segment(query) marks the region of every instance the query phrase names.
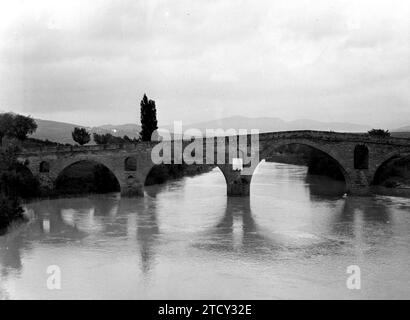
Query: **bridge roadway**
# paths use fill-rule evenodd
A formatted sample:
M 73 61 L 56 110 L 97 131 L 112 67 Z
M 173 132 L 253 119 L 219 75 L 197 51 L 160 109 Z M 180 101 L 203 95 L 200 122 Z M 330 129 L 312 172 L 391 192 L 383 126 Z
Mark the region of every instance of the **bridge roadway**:
M 347 193 L 361 195 L 368 194 L 377 172 L 383 164 L 396 157 L 410 154 L 410 139 L 398 138 L 377 138 L 364 134 L 344 133 L 317 131 L 288 131 L 286 132 L 271 132 L 252 135 L 210 138 L 199 140 L 182 141 L 142 142 L 134 144 L 101 145 L 52 147 L 42 147 L 23 150 L 19 155 L 19 160 L 24 162 L 33 175 L 38 178 L 42 187 L 51 189 L 55 188 L 57 178 L 67 167 L 82 161 L 89 161 L 105 165 L 114 175 L 118 181 L 123 195 L 132 196 L 143 196 L 145 179 L 155 164 L 151 155 L 155 154 L 164 157 L 165 153 L 157 153 L 160 146 L 171 149 L 169 161 L 175 162 L 182 161 L 191 165 L 193 156 L 199 164 L 201 157 L 204 162 L 217 165 L 224 175 L 227 185 L 227 196 L 248 196 L 250 191 L 250 185 L 253 173 L 258 163 L 276 152 L 274 150 L 281 146 L 298 144 L 308 146 L 321 151 L 329 156 L 338 164 L 345 179 Z M 245 165 L 243 170 L 237 170 L 235 164 L 240 157 Z

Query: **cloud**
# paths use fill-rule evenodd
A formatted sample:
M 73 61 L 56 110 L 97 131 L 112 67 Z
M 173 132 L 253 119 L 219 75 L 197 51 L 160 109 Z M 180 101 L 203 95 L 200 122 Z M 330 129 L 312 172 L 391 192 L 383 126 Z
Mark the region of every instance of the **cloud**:
M 289 119 L 306 117 L 321 120 L 339 120 L 355 122 L 369 121 L 365 116 L 371 113 L 375 121 L 402 121 L 405 107 L 409 102 L 410 45 L 409 4 L 405 1 L 273 1 L 170 1 L 137 1 L 133 0 L 111 1 L 64 1 L 41 0 L 34 2 L 6 1 L 0 7 L 0 62 L 0 109 L 8 109 L 54 119 L 85 122 L 92 125 L 101 122 L 128 122 L 130 116 L 137 118 L 138 102 L 144 91 L 158 103 L 160 122 L 166 124 L 177 118 L 189 122 L 226 115 L 279 116 Z M 389 102 L 385 110 L 381 104 Z

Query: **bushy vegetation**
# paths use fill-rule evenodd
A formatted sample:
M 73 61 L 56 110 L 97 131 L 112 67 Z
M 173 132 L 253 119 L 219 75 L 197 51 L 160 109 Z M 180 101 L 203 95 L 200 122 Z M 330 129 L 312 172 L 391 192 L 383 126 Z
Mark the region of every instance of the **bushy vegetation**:
M 68 143 L 65 144 L 52 141 L 47 140 L 49 139 L 44 140 L 33 138 L 30 137 L 28 138 L 22 142 L 22 147 L 25 148 L 45 147 L 53 147 L 72 146 L 72 144 L 68 144 Z
M 16 158 L 17 147 L 9 147 L 7 148 L 0 148 L 0 229 L 4 229 L 14 220 L 23 218 L 23 210 L 19 203 L 19 198 L 34 196 L 39 189 L 38 186 L 38 181 L 30 175 L 24 175 L 24 165 L 19 163 Z
M 90 133 L 84 128 L 75 127 L 72 133 L 72 139 L 80 145 L 88 144 L 86 143 L 90 142 Z
M 15 138 L 22 141 L 26 139 L 28 135 L 33 133 L 37 130 L 37 125 L 32 117 L 28 117 L 21 115 L 9 113 L 0 114 L 0 145 L 4 136 Z
M 122 137 L 115 136 L 109 133 L 103 134 L 101 134 L 93 133 L 93 138 L 94 142 L 98 145 L 114 144 L 135 143 L 136 143 L 140 141 L 139 139 L 134 138 L 132 139 L 125 135 Z
M 36 195 L 39 189 L 38 181 L 29 173 L 26 170 L 25 166 L 17 161 L 18 146 L 2 146 L 3 137 L 7 137 L 21 141 L 27 140 L 27 136 L 35 132 L 37 125 L 31 117 L 27 117 L 10 113 L 0 114 L 0 205 L 0 229 L 3 230 L 14 220 L 23 219 L 23 210 L 18 199 Z
M 391 136 L 391 132 L 390 134 L 389 130 L 377 129 L 373 129 L 369 131 L 368 132 L 368 133 L 371 137 L 386 138 Z
M 0 235 L 2 234 L 12 221 L 19 220 L 24 220 L 23 210 L 17 198 L 12 198 L 8 197 L 1 193 L 0 194 Z

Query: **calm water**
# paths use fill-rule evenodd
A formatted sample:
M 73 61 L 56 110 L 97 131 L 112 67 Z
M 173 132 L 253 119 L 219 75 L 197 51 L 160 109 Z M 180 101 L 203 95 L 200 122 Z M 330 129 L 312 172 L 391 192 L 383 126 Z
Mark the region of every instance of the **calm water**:
M 121 199 L 116 195 L 39 201 L 25 205 L 33 220 L 0 237 L 0 299 L 48 299 L 75 298 L 84 299 L 121 298 L 163 299 L 174 298 L 256 299 L 321 298 L 410 298 L 410 199 L 388 197 L 350 198 L 345 199 L 340 196 L 341 189 L 325 179 L 306 179 L 306 168 L 272 163 L 263 163 L 253 179 L 250 198 L 227 199 L 224 177 L 218 169 L 203 175 L 148 188 L 146 197 L 137 199 Z M 61 268 L 62 290 L 49 290 L 46 286 L 47 275 L 46 270 L 49 265 L 57 265 Z M 358 265 L 361 270 L 362 289 L 353 291 L 346 288 L 348 265 Z

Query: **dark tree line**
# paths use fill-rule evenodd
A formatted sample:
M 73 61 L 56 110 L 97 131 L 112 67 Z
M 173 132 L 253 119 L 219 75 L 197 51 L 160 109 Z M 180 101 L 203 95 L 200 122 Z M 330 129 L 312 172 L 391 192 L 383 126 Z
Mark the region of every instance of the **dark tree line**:
M 33 134 L 37 129 L 37 125 L 32 117 L 28 117 L 21 115 L 17 115 L 10 113 L 4 113 L 0 115 L 0 145 L 3 138 L 6 137 L 15 138 L 22 141 L 26 139 L 29 134 Z
M 377 129 L 373 129 L 369 131 L 368 130 L 368 134 L 372 137 L 386 138 L 391 136 L 391 132 L 390 134 L 389 130 Z
M 19 163 L 17 159 L 17 153 L 19 150 L 17 146 L 2 146 L 3 137 L 15 138 L 21 141 L 26 140 L 28 135 L 34 133 L 37 128 L 35 121 L 30 117 L 10 113 L 0 114 L 0 206 L 0 232 L 6 228 L 13 220 L 23 219 L 23 210 L 18 199 L 26 197 L 34 196 L 38 188 L 38 181 L 30 175 L 25 174 L 26 169 L 24 164 Z
M 132 139 L 125 135 L 122 137 L 115 136 L 109 133 L 103 134 L 101 134 L 93 133 L 93 139 L 95 143 L 99 145 L 112 144 L 134 143 L 136 143 L 140 141 L 140 139 L 134 138 Z

